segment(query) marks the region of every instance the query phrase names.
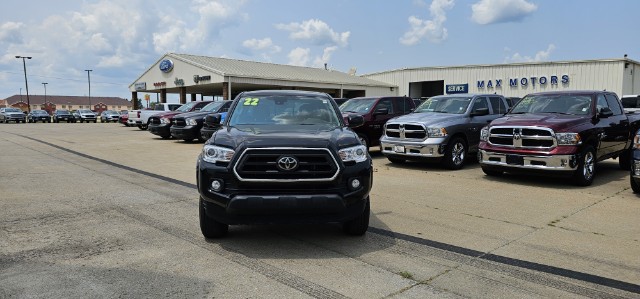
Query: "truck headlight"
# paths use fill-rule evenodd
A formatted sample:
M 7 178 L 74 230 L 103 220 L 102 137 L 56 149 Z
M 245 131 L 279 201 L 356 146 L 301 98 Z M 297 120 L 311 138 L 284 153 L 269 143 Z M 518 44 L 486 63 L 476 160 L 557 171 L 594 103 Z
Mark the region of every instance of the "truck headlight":
M 445 128 L 437 127 L 428 127 L 427 129 L 426 127 L 427 133 L 427 137 L 443 137 L 447 136 L 447 132 Z
M 203 148 L 203 154 L 202 156 L 204 161 L 211 163 L 222 162 L 229 162 L 232 158 L 235 153 L 233 150 L 226 148 L 213 145 L 205 145 Z
M 581 139 L 579 133 L 556 133 L 557 144 L 560 145 L 577 145 L 581 144 Z
M 367 160 L 367 148 L 363 145 L 360 145 L 356 146 L 342 149 L 338 151 L 338 153 L 340 157 L 343 162 L 353 161 L 357 163 L 362 162 Z
M 197 123 L 196 119 L 187 119 L 186 122 L 186 124 L 192 126 L 197 125 Z
M 480 140 L 483 141 L 488 142 L 489 138 L 489 128 L 487 127 L 483 127 L 480 132 Z
M 170 124 L 171 122 L 172 121 L 168 118 L 160 118 L 160 122 L 163 124 Z
M 636 149 L 640 149 L 640 130 L 638 130 L 635 135 L 633 141 L 633 148 Z

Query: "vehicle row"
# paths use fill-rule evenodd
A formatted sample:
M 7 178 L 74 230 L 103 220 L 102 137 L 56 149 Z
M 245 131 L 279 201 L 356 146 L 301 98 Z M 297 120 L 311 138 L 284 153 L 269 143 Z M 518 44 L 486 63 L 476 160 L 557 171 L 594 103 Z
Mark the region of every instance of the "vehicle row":
M 121 115 L 119 112 L 112 110 L 103 111 L 98 118 L 96 113 L 87 109 L 82 109 L 71 111 L 64 109 L 57 109 L 51 114 L 44 110 L 34 110 L 26 114 L 17 108 L 0 108 L 0 122 L 3 123 L 13 122 L 18 123 L 22 122 L 35 123 L 40 122 L 53 123 L 66 122 L 70 123 L 81 122 L 91 122 L 96 123 L 99 118 L 102 123 L 114 122 L 118 122 Z

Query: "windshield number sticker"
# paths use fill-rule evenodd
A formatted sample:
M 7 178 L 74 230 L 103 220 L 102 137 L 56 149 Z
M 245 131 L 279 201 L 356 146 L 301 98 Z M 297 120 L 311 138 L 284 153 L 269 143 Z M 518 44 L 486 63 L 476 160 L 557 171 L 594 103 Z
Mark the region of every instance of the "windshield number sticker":
M 246 98 L 243 105 L 246 106 L 257 106 L 259 102 L 259 98 Z

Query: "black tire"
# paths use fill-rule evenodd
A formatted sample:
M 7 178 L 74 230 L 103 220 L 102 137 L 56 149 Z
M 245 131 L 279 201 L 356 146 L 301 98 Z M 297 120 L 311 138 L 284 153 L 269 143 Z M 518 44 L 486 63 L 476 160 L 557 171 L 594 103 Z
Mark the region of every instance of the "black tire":
M 633 192 L 637 194 L 638 193 L 640 193 L 640 184 L 636 183 L 635 178 L 634 180 L 633 176 L 630 176 L 630 185 Z
M 85 121 L 81 119 L 80 122 L 81 123 L 83 123 Z
M 620 169 L 628 171 L 631 169 L 631 151 L 628 149 L 626 149 L 619 155 L 618 160 Z
M 579 157 L 578 166 L 573 176 L 574 183 L 578 186 L 588 186 L 592 184 L 595 176 L 596 166 L 596 154 L 595 150 L 592 146 L 588 145 L 581 151 Z
M 227 235 L 228 231 L 228 225 L 219 222 L 207 216 L 204 206 L 204 201 L 200 196 L 199 205 L 199 215 L 200 225 L 201 231 L 204 237 L 208 239 L 215 238 L 219 238 Z
M 481 167 L 483 172 L 487 175 L 490 176 L 501 176 L 503 173 L 503 171 L 489 168 L 485 167 Z
M 369 141 L 367 137 L 361 134 L 357 134 L 358 138 L 360 141 L 367 149 L 368 150 L 370 145 Z
M 369 225 L 370 211 L 370 200 L 367 196 L 366 201 L 365 208 L 361 215 L 349 221 L 343 223 L 343 230 L 346 234 L 354 236 L 360 236 L 365 234 L 368 229 Z
M 97 123 L 97 120 L 94 120 L 93 123 Z
M 464 165 L 465 160 L 467 155 L 467 145 L 464 139 L 459 137 L 451 139 L 447 145 L 444 156 L 442 162 L 446 168 L 452 170 L 456 170 L 461 169 Z
M 394 157 L 387 157 L 387 159 L 392 163 L 399 164 L 403 164 L 407 161 L 405 159 Z

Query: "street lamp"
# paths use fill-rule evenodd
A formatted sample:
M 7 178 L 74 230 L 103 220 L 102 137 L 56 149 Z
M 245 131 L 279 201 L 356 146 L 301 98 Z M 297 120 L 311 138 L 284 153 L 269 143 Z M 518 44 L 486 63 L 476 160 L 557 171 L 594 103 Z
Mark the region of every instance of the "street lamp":
M 89 90 L 88 94 L 89 100 L 89 109 L 92 110 L 91 107 L 91 94 L 90 90 L 91 92 L 90 77 L 90 72 L 93 70 L 89 69 L 84 71 L 88 72 L 87 73 L 88 77 L 88 84 Z
M 15 58 L 24 60 L 23 61 L 23 65 L 25 80 L 26 92 L 27 98 L 28 112 L 32 111 L 31 110 L 29 95 L 28 90 L 28 85 L 26 69 L 26 64 L 25 59 L 32 59 L 32 57 L 19 56 L 15 56 Z
M 48 84 L 47 82 L 43 82 L 44 89 L 45 93 L 44 91 L 45 98 L 44 103 L 46 107 L 47 102 L 47 98 L 46 85 Z

